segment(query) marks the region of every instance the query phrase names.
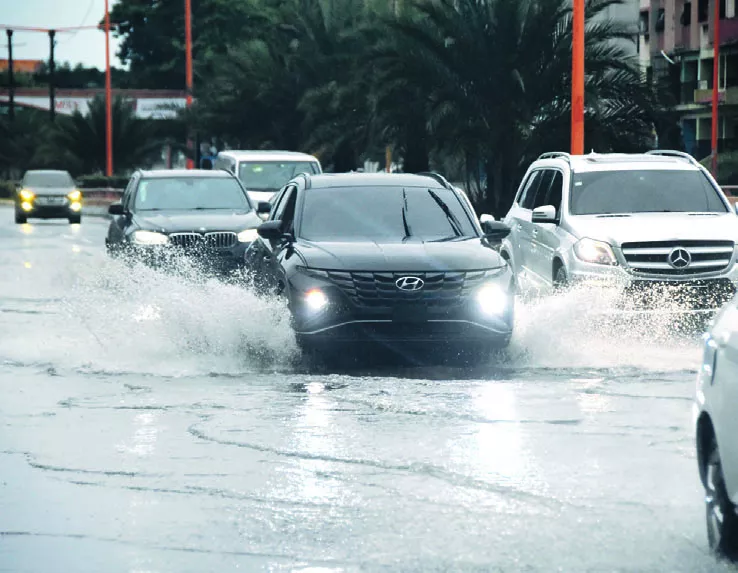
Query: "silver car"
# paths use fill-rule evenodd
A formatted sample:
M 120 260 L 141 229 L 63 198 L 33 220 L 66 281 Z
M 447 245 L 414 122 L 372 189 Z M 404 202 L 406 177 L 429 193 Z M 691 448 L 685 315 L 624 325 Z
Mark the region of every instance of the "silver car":
M 643 154 L 596 154 L 573 156 L 563 153 L 546 153 L 530 166 L 520 186 L 513 205 L 503 221 L 513 229 L 500 250 L 516 272 L 519 288 L 545 290 L 579 281 L 617 283 L 629 289 L 650 290 L 657 286 L 670 292 L 689 290 L 691 311 L 717 309 L 733 295 L 738 277 L 735 248 L 738 237 L 738 218 L 730 203 L 708 171 L 687 154 L 675 151 L 653 151 Z

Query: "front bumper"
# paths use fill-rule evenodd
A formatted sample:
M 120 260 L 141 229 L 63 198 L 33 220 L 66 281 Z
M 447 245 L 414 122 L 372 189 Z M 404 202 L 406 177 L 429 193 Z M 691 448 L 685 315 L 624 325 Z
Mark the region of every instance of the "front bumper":
M 64 204 L 54 205 L 42 205 L 35 203 L 31 203 L 31 209 L 24 209 L 21 203 L 16 202 L 15 210 L 29 218 L 53 219 L 56 218 L 67 218 L 81 216 L 83 209 L 75 210 L 71 209 L 71 205 L 68 201 Z

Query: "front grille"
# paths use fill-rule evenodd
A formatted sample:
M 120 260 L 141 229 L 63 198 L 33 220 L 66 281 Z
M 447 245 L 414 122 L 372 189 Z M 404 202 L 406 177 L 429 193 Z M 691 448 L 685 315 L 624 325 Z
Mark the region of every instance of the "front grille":
M 190 232 L 174 233 L 169 235 L 170 242 L 174 245 L 188 250 L 200 248 L 211 249 L 229 249 L 236 245 L 237 241 L 237 235 L 233 232 L 211 232 L 203 234 Z
M 636 273 L 656 275 L 693 275 L 719 272 L 727 268 L 732 260 L 734 248 L 734 241 L 691 241 L 628 242 L 622 244 L 622 252 L 629 267 Z M 668 261 L 673 250 L 681 248 L 689 253 L 690 263 L 682 268 L 676 268 Z
M 311 272 L 330 281 L 343 291 L 353 303 L 359 306 L 379 308 L 395 307 L 407 304 L 421 305 L 430 308 L 449 308 L 461 304 L 470 291 L 482 285 L 485 280 L 499 273 L 498 269 L 461 272 L 355 272 L 324 270 Z M 423 288 L 416 291 L 405 291 L 398 288 L 396 282 L 403 277 L 412 277 L 421 279 L 424 283 Z

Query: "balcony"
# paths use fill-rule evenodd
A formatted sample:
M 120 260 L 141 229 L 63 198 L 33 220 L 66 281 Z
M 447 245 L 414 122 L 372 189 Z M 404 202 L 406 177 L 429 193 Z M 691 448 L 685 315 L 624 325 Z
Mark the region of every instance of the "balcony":
M 727 104 L 729 105 L 738 104 L 738 86 L 730 87 L 718 91 L 718 102 L 721 104 Z M 694 89 L 694 103 L 699 104 L 711 104 L 713 89 Z

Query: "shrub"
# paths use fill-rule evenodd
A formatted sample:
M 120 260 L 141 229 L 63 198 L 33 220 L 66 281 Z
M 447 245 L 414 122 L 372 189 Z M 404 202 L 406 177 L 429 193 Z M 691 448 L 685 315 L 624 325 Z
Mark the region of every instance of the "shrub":
M 124 189 L 127 185 L 130 177 L 124 176 L 114 175 L 110 177 L 103 175 L 85 175 L 79 177 L 76 179 L 79 185 L 83 189 L 88 188 L 107 188 Z
M 17 182 L 8 180 L 0 180 L 0 198 L 13 198 L 16 189 Z

